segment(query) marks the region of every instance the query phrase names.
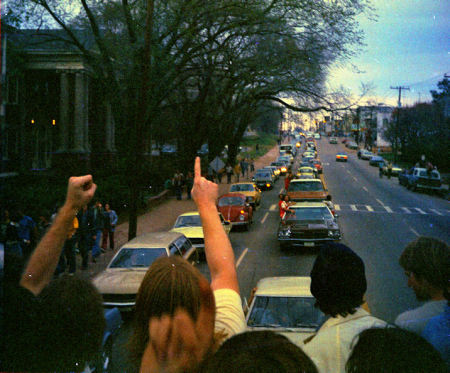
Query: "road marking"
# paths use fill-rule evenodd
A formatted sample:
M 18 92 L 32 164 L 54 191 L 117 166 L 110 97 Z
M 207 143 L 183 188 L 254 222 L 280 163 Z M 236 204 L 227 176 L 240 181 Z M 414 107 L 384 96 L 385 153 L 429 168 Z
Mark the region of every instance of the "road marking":
M 419 208 L 415 208 L 415 210 L 416 210 L 421 214 L 425 215 L 428 214 Z
M 275 211 L 277 206 L 278 205 L 274 204 L 270 206 L 269 211 Z
M 384 203 L 378 199 L 375 200 L 379 203 L 383 206 L 384 206 Z
M 430 210 L 438 215 L 443 216 L 443 214 L 439 212 L 439 211 L 434 209 L 430 209 Z
M 419 237 L 421 235 L 419 233 L 412 228 L 410 227 L 411 232 L 415 234 L 415 235 Z
M 411 214 L 411 212 L 408 208 L 404 207 L 401 207 L 402 210 L 406 212 L 404 213 Z
M 369 211 L 374 211 L 372 207 L 368 205 L 366 205 L 366 209 Z
M 362 188 L 367 192 L 369 192 L 367 188 L 365 187 Z
M 335 211 L 340 211 L 341 210 L 339 205 L 337 204 L 334 205 Z
M 355 205 L 350 205 L 351 210 L 353 211 L 357 211 L 357 209 Z
M 356 181 L 358 181 L 356 177 L 353 176 L 353 179 Z
M 261 222 L 261 224 L 265 224 L 264 223 L 267 218 L 269 214 L 267 211 L 266 213 L 262 219 Z
M 248 252 L 248 248 L 246 248 L 243 252 L 238 259 L 236 263 L 236 268 L 238 268 L 242 261 L 244 257 L 247 253 Z
M 347 168 L 346 172 L 347 170 L 347 173 L 351 174 L 351 173 Z
M 393 213 L 392 209 L 388 206 L 383 205 L 384 209 L 389 213 Z

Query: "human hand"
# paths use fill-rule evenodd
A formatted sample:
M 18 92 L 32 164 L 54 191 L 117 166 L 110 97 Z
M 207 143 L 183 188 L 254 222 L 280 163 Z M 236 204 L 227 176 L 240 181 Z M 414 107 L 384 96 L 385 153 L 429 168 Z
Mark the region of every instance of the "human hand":
M 199 209 L 205 206 L 207 207 L 214 206 L 218 197 L 218 185 L 213 182 L 209 181 L 205 178 L 201 176 L 201 167 L 200 158 L 196 156 L 194 170 L 195 174 L 194 179 L 194 185 L 192 189 L 191 194 L 193 198 Z
M 84 205 L 88 204 L 93 197 L 97 187 L 97 185 L 93 182 L 92 175 L 84 175 L 86 176 L 74 177 L 70 177 L 68 182 L 68 186 L 65 205 L 70 208 L 77 211 L 81 209 Z
M 173 317 L 164 314 L 161 318 L 152 318 L 149 323 L 149 342 L 143 354 L 140 369 L 140 373 L 176 373 L 180 372 L 193 371 L 204 358 L 207 353 L 211 349 L 213 342 L 214 321 L 215 315 L 215 304 L 213 296 L 208 283 L 206 281 L 199 283 L 202 298 L 200 311 L 196 323 L 184 309 L 177 309 Z

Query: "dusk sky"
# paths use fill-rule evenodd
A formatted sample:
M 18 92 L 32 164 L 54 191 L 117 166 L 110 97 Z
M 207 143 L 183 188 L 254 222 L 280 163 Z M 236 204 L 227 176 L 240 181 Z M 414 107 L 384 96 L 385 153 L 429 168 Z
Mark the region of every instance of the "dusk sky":
M 362 104 L 372 98 L 377 102 L 382 102 L 386 104 L 397 105 L 398 91 L 390 89 L 390 86 L 410 86 L 410 91 L 402 92 L 402 105 L 412 105 L 419 100 L 424 101 L 431 101 L 430 89 L 436 89 L 438 81 L 442 80 L 445 73 L 450 73 L 450 0 L 375 0 L 371 2 L 376 9 L 378 22 L 369 20 L 365 17 L 360 19 L 360 23 L 366 35 L 366 48 L 359 56 L 351 60 L 363 73 L 355 73 L 349 65 L 333 69 L 330 75 L 329 83 L 330 87 L 336 87 L 342 85 L 350 89 L 353 94 L 358 94 L 361 82 L 371 82 L 375 87 L 370 98 L 364 98 Z

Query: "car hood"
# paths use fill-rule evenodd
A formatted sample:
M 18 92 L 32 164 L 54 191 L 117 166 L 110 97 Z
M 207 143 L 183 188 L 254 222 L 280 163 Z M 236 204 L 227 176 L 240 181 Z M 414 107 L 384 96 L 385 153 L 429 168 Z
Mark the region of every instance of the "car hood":
M 172 232 L 176 232 L 184 234 L 186 237 L 191 238 L 204 238 L 203 228 L 201 226 L 199 227 L 182 227 L 174 228 L 170 231 Z
M 96 276 L 93 280 L 94 285 L 101 294 L 136 294 L 143 279 L 147 271 L 148 267 L 143 268 L 119 268 L 107 269 Z
M 327 192 L 323 191 L 288 191 L 288 196 L 292 199 L 326 199 Z
M 218 207 L 219 212 L 221 212 L 224 218 L 227 220 L 233 221 L 238 220 L 239 216 L 241 215 L 240 211 L 244 209 L 244 206 L 241 206 L 235 205 L 233 206 L 226 206 Z

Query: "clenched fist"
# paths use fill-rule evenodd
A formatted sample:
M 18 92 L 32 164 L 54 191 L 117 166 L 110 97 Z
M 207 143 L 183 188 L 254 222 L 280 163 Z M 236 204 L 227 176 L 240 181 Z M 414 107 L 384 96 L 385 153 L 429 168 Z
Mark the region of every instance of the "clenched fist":
M 86 176 L 74 177 L 70 177 L 68 182 L 68 186 L 66 200 L 65 205 L 70 208 L 74 210 L 80 210 L 84 206 L 90 202 L 94 195 L 97 187 L 97 185 L 93 183 L 92 175 L 84 175 Z

